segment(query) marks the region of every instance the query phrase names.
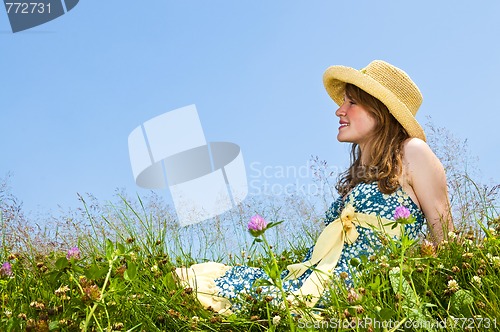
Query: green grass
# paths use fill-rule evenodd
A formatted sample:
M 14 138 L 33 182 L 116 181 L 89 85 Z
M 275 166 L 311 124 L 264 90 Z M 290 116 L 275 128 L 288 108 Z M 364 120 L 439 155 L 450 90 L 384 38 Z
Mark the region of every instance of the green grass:
M 448 138 L 440 155 L 447 172 L 456 231 L 449 240 L 436 247 L 423 240 L 411 241 L 405 237 L 396 243 L 389 241 L 384 249 L 371 256 L 351 262 L 361 272 L 355 276 L 353 288 L 346 288 L 341 279 L 333 281 L 323 307 L 312 310 L 299 305 L 290 311 L 266 297 L 240 296 L 241 310 L 230 316 L 223 316 L 201 307 L 192 288 L 181 287 L 172 271 L 177 267 L 212 260 L 234 265 L 267 266 L 271 269 L 284 270 L 288 264 L 300 261 L 321 230 L 323 213 L 333 198 L 329 192 L 315 200 L 324 205 L 318 207 L 307 199 L 296 195 L 282 198 L 248 199 L 238 208 L 210 221 L 181 228 L 177 226 L 173 210 L 158 195 L 152 194 L 144 198 L 130 198 L 122 193 L 117 195 L 117 201 L 103 203 L 90 195 L 81 196 L 82 208 L 62 211 L 58 215 L 31 217 L 24 215 L 21 204 L 10 192 L 6 180 L 0 182 L 1 242 L 0 263 L 10 262 L 12 273 L 0 272 L 0 331 L 290 331 L 293 327 L 300 331 L 429 331 L 500 330 L 500 223 L 496 207 L 498 186 L 489 187 L 472 181 L 467 170 L 467 161 L 456 163 L 456 156 L 467 155 L 456 141 Z M 271 248 L 273 255 L 260 243 L 255 243 L 245 228 L 249 219 L 255 212 L 272 221 L 285 220 L 265 233 L 266 239 Z M 323 183 L 333 183 L 325 171 L 328 165 L 316 159 L 315 171 Z M 67 251 L 73 247 L 79 247 L 80 257 L 67 259 Z M 438 130 L 436 137 L 442 138 L 447 135 Z
M 148 211 L 141 200 L 135 203 L 143 210 L 136 210 L 128 200 L 119 208 L 113 207 L 114 214 L 104 215 L 97 221 L 86 208 L 92 231 L 80 234 L 73 245 L 81 248 L 80 259 L 66 259 L 67 250 L 37 251 L 36 247 L 17 252 L 4 243 L 1 262 L 11 262 L 12 275 L 0 278 L 1 299 L 0 324 L 2 331 L 281 331 L 291 330 L 286 310 L 258 297 L 246 297 L 241 300 L 242 310 L 228 317 L 204 309 L 200 306 L 192 289 L 180 287 L 172 271 L 177 266 L 203 261 L 180 249 L 183 245 L 179 233 L 169 231 L 164 221 Z M 338 327 L 354 327 L 359 331 L 381 330 L 384 323 L 388 330 L 397 330 L 396 323 L 427 327 L 433 324 L 447 324 L 447 330 L 463 331 L 465 326 L 471 326 L 473 330 L 482 330 L 488 325 L 500 326 L 500 256 L 500 227 L 497 220 L 490 217 L 487 225 L 481 224 L 476 232 L 458 231 L 455 239 L 441 244 L 438 248 L 421 241 L 414 242 L 406 239 L 371 257 L 354 262 L 361 272 L 355 279 L 355 286 L 349 290 L 340 283 L 333 285 L 324 308 L 313 311 L 304 308 L 290 318 L 298 330 L 326 330 Z M 314 234 L 294 234 L 295 246 L 279 251 L 273 248 L 279 269 L 302 258 Z M 229 264 L 244 264 L 259 266 L 270 263 L 270 255 L 247 242 L 243 255 L 220 255 L 219 260 Z M 284 234 L 286 222 L 278 226 L 276 234 Z M 240 227 L 240 238 L 246 238 L 246 228 Z

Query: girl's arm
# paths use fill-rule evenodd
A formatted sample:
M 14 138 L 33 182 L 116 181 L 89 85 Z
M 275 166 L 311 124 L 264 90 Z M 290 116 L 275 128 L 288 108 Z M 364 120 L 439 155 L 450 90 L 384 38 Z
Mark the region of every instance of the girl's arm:
M 434 243 L 438 244 L 447 237 L 448 232 L 454 230 L 449 201 L 445 171 L 440 161 L 427 144 L 423 141 L 417 138 L 412 138 L 407 141 L 404 146 L 404 161 L 406 168 L 407 179 L 413 190 L 416 196 L 427 221 L 430 232 Z

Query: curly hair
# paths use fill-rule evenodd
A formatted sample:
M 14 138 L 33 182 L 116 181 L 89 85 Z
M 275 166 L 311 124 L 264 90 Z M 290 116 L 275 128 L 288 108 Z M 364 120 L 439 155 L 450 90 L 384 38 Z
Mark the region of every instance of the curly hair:
M 361 163 L 361 150 L 357 144 L 353 143 L 351 149 L 351 166 L 344 172 L 339 177 L 336 188 L 340 195 L 344 196 L 359 183 L 370 183 L 378 180 L 378 186 L 380 191 L 385 194 L 391 194 L 400 186 L 399 179 L 403 169 L 402 154 L 404 141 L 410 137 L 406 131 L 394 117 L 383 103 L 371 95 L 352 84 L 346 84 L 345 92 L 347 97 L 354 101 L 365 109 L 373 116 L 376 121 L 376 125 L 369 141 L 368 151 L 364 152 L 369 154 L 367 166 Z

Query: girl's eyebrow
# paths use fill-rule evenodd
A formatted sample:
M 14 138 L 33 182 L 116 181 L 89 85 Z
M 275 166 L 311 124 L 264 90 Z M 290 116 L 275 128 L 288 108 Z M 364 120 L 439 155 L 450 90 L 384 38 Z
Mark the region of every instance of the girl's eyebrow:
M 351 100 L 351 101 L 355 100 L 347 93 L 344 93 L 344 100 L 347 99 Z

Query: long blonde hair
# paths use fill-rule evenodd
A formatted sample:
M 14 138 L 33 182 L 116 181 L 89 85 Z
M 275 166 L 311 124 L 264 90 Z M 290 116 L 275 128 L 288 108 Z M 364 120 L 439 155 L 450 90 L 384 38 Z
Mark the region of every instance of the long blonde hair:
M 336 188 L 340 195 L 344 196 L 355 186 L 360 183 L 370 183 L 378 180 L 378 186 L 381 192 L 385 194 L 393 193 L 400 186 L 399 179 L 403 169 L 402 154 L 403 143 L 410 136 L 389 111 L 387 107 L 377 99 L 354 85 L 350 84 L 346 84 L 345 92 L 347 97 L 366 109 L 376 120 L 376 125 L 369 142 L 368 151 L 364 152 L 370 154 L 368 158 L 368 165 L 361 164 L 361 150 L 357 144 L 353 143 L 351 149 L 351 165 L 345 172 L 341 174 L 337 183 Z

